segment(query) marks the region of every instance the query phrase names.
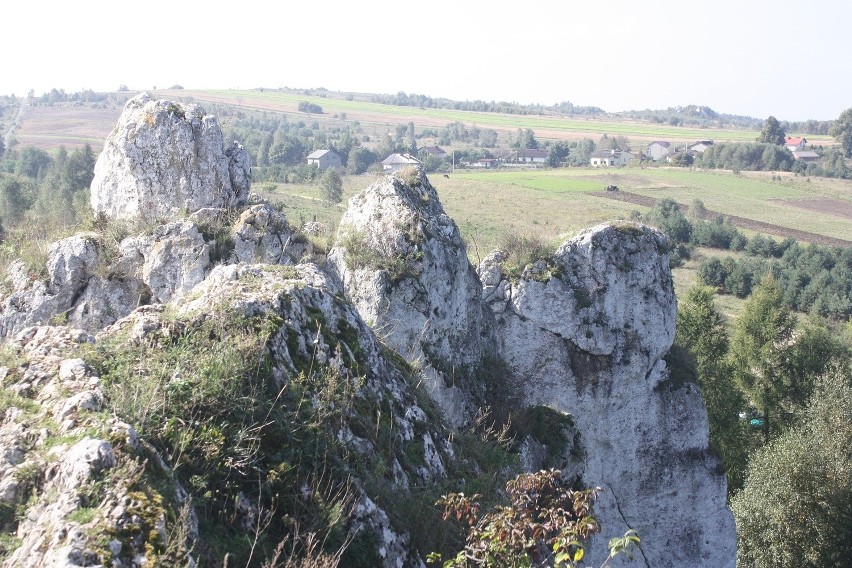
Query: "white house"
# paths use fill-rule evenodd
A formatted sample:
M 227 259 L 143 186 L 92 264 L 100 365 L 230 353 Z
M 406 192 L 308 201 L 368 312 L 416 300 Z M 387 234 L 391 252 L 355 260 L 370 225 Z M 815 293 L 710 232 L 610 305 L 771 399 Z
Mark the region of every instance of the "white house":
M 415 166 L 420 167 L 422 163 L 421 161 L 408 154 L 402 154 L 394 153 L 381 162 L 384 173 L 392 173 L 409 166 Z
M 334 168 L 339 171 L 342 169 L 342 164 L 340 156 L 331 150 L 316 150 L 307 156 L 307 164 L 316 164 L 321 171 L 324 171 L 330 168 Z
M 807 142 L 806 138 L 800 137 L 786 137 L 785 142 L 785 147 L 792 152 L 793 151 L 801 151 L 805 149 Z
M 517 161 L 525 163 L 546 163 L 549 151 L 545 149 L 523 149 L 518 151 Z
M 646 149 L 645 154 L 649 159 L 656 161 L 664 158 L 670 154 L 672 150 L 670 142 L 665 141 L 652 141 Z
M 595 152 L 590 155 L 590 164 L 594 167 L 622 167 L 627 165 L 631 160 L 636 159 L 636 155 L 626 151 L 616 150 L 605 150 Z

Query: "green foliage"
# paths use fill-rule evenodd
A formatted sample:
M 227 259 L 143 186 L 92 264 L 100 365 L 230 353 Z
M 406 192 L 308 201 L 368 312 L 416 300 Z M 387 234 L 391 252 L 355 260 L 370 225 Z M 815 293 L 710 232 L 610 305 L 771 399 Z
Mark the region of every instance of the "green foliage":
M 707 411 L 710 429 L 710 445 L 721 457 L 727 474 L 729 495 L 741 487 L 748 457 L 749 441 L 743 424 L 737 416 L 747 407 L 742 393 L 734 382 L 732 370 L 726 360 L 729 342 L 727 329 L 722 316 L 713 303 L 713 289 L 701 286 L 694 286 L 688 290 L 684 298 L 679 299 L 678 307 L 675 344 L 685 346 L 694 357 L 697 368 L 697 379 Z
M 515 139 L 512 143 L 512 147 L 518 149 L 534 149 L 539 148 L 539 143 L 535 136 L 534 132 L 530 129 L 526 128 L 519 128 L 516 135 Z
M 351 228 L 342 232 L 338 239 L 337 245 L 343 247 L 346 251 L 345 263 L 348 269 L 353 270 L 360 268 L 369 268 L 386 271 L 392 283 L 398 282 L 404 278 L 417 275 L 416 263 L 422 260 L 422 253 L 418 245 L 422 237 L 416 227 L 409 226 L 404 237 L 407 244 L 405 252 L 401 254 L 393 246 L 380 250 L 369 241 L 365 233 Z
M 100 374 L 112 411 L 126 420 L 167 459 L 180 482 L 193 494 L 194 503 L 207 523 L 201 526 L 213 548 L 201 552 L 204 565 L 219 560 L 228 551 L 234 560 L 245 564 L 252 553 L 257 560 L 270 559 L 276 552 L 275 544 L 292 538 L 293 522 L 301 526 L 301 537 L 314 532 L 329 552 L 341 548 L 345 534 L 340 528 L 351 501 L 341 446 L 336 441 L 335 432 L 352 408 L 356 380 L 335 376 L 332 371 L 298 375 L 282 387 L 272 376 L 266 344 L 283 323 L 272 316 L 245 317 L 216 313 L 196 319 L 178 319 L 168 322 L 150 343 L 129 344 L 120 338 L 102 343 L 96 358 L 88 357 Z M 265 529 L 257 545 L 222 551 L 216 543 L 227 542 L 231 535 L 250 544 L 233 513 L 242 497 L 258 508 L 258 521 Z
M 443 563 L 444 568 L 480 566 L 528 566 L 539 565 L 551 559 L 559 566 L 576 566 L 584 557 L 584 542 L 601 529 L 592 515 L 592 505 L 598 489 L 576 490 L 569 488 L 557 469 L 519 475 L 505 485 L 509 505 L 495 507 L 489 512 L 480 516 L 479 494 L 469 497 L 462 493 L 444 495 L 438 502 L 444 509 L 444 520 L 453 519 L 469 527 L 464 548 L 454 557 Z M 436 556 L 430 556 L 431 561 L 441 560 Z
M 780 287 L 771 275 L 767 275 L 753 292 L 736 322 L 731 345 L 731 352 L 735 376 L 752 404 L 762 413 L 764 441 L 768 443 L 771 433 L 777 433 L 779 427 L 774 422 L 785 398 L 791 396 L 790 390 L 784 379 L 796 380 L 784 374 L 784 366 L 792 343 L 796 319 L 783 304 Z
M 773 143 L 756 142 L 754 143 L 725 143 L 715 144 L 706 149 L 700 157 L 696 159 L 696 165 L 705 168 L 729 169 L 735 171 L 745 171 L 749 170 L 762 171 L 791 171 L 795 162 L 790 151 Z
M 804 247 L 789 239 L 781 243 L 757 235 L 748 241 L 746 248 L 756 254 L 780 256 L 779 260 L 764 260 L 760 258 L 727 259 L 709 258 L 699 262 L 698 275 L 702 282 L 726 293 L 744 297 L 751 293 L 752 285 L 769 272 L 774 274 L 782 288 L 784 301 L 787 306 L 801 312 L 811 312 L 820 317 L 827 317 L 837 320 L 847 320 L 852 314 L 852 249 L 812 244 Z
M 774 116 L 769 116 L 765 122 L 762 130 L 756 140 L 758 142 L 767 143 L 777 145 L 783 145 L 786 138 L 786 134 L 783 128 Z
M 841 146 L 844 154 L 847 158 L 852 157 L 852 107 L 843 111 L 834 122 L 829 130 L 829 134 L 835 138 Z
M 513 281 L 517 281 L 525 274 L 532 279 L 544 281 L 560 273 L 560 269 L 554 259 L 555 249 L 553 245 L 546 242 L 538 236 L 511 231 L 507 231 L 502 234 L 497 248 L 506 255 L 502 268 L 507 277 Z M 531 267 L 531 271 L 526 271 L 527 267 Z M 542 263 L 544 266 L 535 266 Z
M 668 247 L 670 266 L 675 267 L 681 265 L 683 261 L 689 258 L 691 253 L 688 245 L 690 241 L 692 232 L 692 225 L 682 212 L 678 204 L 672 198 L 666 198 L 659 201 L 651 212 L 647 216 L 646 222 L 659 228 L 668 238 Z
M 316 114 L 322 114 L 323 110 L 321 106 L 317 104 L 306 101 L 300 101 L 297 106 L 297 109 L 301 112 Z
M 736 519 L 738 540 L 737 565 L 746 568 L 840 567 L 852 565 L 852 460 L 852 377 L 847 366 L 827 371 L 819 381 L 800 425 L 785 433 L 755 454 L 750 463 L 744 489 L 732 499 L 732 508 Z
M 333 203 L 338 203 L 342 201 L 343 190 L 342 189 L 342 180 L 340 175 L 335 168 L 328 168 L 323 174 L 320 180 L 320 186 L 324 199 Z

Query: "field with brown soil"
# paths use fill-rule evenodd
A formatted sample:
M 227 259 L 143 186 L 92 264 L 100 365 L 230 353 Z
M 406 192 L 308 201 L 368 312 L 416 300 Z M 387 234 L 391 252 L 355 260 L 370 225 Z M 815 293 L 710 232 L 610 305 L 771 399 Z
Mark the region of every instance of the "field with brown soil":
M 737 227 L 751 231 L 783 237 L 792 237 L 800 241 L 836 246 L 852 246 L 852 240 L 830 237 L 810 232 L 793 229 L 734 215 L 726 214 L 725 216 Z M 835 214 L 832 210 L 828 209 L 832 203 L 841 210 L 848 209 L 846 216 L 852 219 L 852 205 L 846 202 L 827 199 L 806 201 L 792 200 L 782 200 L 785 204 L 812 210 L 824 214 L 824 213 Z M 652 208 L 658 203 L 659 199 L 623 191 L 611 192 L 597 192 L 598 196 Z M 711 210 L 707 210 L 707 217 L 712 218 L 720 214 Z M 686 205 L 680 205 L 681 210 L 686 211 L 690 208 Z M 850 236 L 852 236 L 852 225 L 850 225 Z
M 88 142 L 97 153 L 102 149 L 105 138 L 114 127 L 121 112 L 121 106 L 109 106 L 105 108 L 94 108 L 82 106 L 55 105 L 57 106 L 26 106 L 18 128 L 14 135 L 19 145 L 31 145 L 45 150 L 63 146 L 67 148 L 81 147 Z

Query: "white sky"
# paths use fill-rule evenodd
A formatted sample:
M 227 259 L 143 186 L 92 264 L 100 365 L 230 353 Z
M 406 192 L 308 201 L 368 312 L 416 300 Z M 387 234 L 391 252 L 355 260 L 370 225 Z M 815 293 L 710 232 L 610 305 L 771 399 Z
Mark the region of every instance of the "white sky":
M 764 118 L 771 114 L 783 120 L 833 119 L 852 104 L 852 3 L 848 0 L 566 0 L 540 1 L 421 0 L 414 2 L 378 0 L 273 1 L 89 0 L 16 0 L 1 9 L 0 94 L 25 95 L 32 88 L 38 96 L 54 86 L 70 92 L 88 88 L 98 91 L 114 90 L 122 83 L 135 90 L 179 84 L 187 88 L 324 87 L 331 90 L 388 93 L 401 91 L 462 100 L 483 99 L 549 104 L 564 100 L 614 111 L 700 104 L 721 112 Z

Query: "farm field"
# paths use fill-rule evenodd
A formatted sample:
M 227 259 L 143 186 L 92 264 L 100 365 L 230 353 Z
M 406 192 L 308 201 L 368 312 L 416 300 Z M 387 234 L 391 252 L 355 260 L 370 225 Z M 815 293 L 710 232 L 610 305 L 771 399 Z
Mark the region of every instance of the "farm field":
M 57 106 L 53 107 L 43 106 L 36 107 L 26 106 L 18 129 L 16 129 L 14 135 L 19 145 L 24 146 L 28 145 L 47 150 L 63 145 L 67 148 L 80 147 L 87 143 L 98 153 L 103 147 L 105 138 L 114 127 L 121 113 L 123 106 L 103 108 Z
M 667 140 L 676 144 L 703 139 L 744 142 L 753 141 L 758 133 L 752 130 L 681 127 L 645 122 L 599 118 L 565 117 L 549 115 L 521 115 L 396 106 L 348 99 L 346 93 L 331 93 L 326 97 L 271 90 L 158 90 L 148 92 L 157 97 L 198 102 L 214 113 L 216 105 L 244 111 L 260 111 L 298 116 L 307 121 L 331 122 L 336 125 L 357 121 L 369 135 L 383 135 L 396 125 L 414 122 L 416 128 L 443 128 L 449 123 L 458 121 L 470 126 L 495 129 L 505 141 L 520 128 L 532 129 L 539 140 L 573 140 L 587 138 L 598 140 L 603 134 L 626 137 L 639 147 L 653 140 Z M 48 107 L 28 107 L 16 135 L 19 144 L 31 144 L 46 149 L 60 146 L 73 147 L 89 143 L 97 150 L 113 127 L 121 111 L 121 105 L 109 103 L 97 108 L 59 104 Z M 318 104 L 324 109 L 322 115 L 299 112 L 297 106 L 302 101 Z M 810 143 L 832 145 L 834 140 L 825 136 L 807 136 Z M 226 124 L 227 118 L 222 116 L 221 121 Z
M 789 236 L 789 230 L 804 232 L 852 243 L 852 181 L 821 178 L 805 178 L 787 174 L 776 175 L 763 172 L 745 172 L 736 175 L 727 171 L 702 171 L 677 168 L 644 168 L 609 170 L 564 169 L 538 171 L 457 173 L 455 177 L 491 184 L 504 191 L 506 186 L 549 195 L 553 201 L 558 196 L 570 200 L 579 200 L 588 207 L 602 200 L 620 199 L 625 192 L 654 199 L 671 198 L 684 206 L 699 198 L 710 211 L 743 219 L 744 228 L 780 237 Z M 634 205 L 623 201 L 618 211 L 644 210 L 651 204 L 636 200 Z M 601 191 L 609 184 L 617 185 L 622 191 L 608 194 Z M 603 220 L 593 216 L 588 219 L 595 222 Z M 762 223 L 749 226 L 747 220 Z
M 592 225 L 609 220 L 628 219 L 632 211 L 646 212 L 652 205 L 651 200 L 669 197 L 686 206 L 699 198 L 710 211 L 737 216 L 747 232 L 755 231 L 781 238 L 788 236 L 794 230 L 812 234 L 812 238 L 795 238 L 815 241 L 823 237 L 852 245 L 852 181 L 782 176 L 781 180 L 757 173 L 735 175 L 729 172 L 715 171 L 708 172 L 661 168 L 603 170 L 562 168 L 553 170 L 474 172 L 458 171 L 447 178 L 434 174 L 429 178 L 437 190 L 446 211 L 458 224 L 464 237 L 486 252 L 498 242 L 502 233 L 509 231 L 532 235 L 551 241 L 561 241 Z M 344 208 L 324 204 L 316 187 L 309 185 L 264 184 L 272 189 L 265 195 L 280 201 L 303 217 L 317 216 L 334 227 Z M 373 183 L 375 175 L 345 177 L 344 199 Z M 649 198 L 649 205 L 612 199 L 618 194 L 627 194 Z M 620 192 L 604 192 L 604 187 L 611 184 L 619 185 Z M 749 221 L 762 222 L 761 226 L 749 225 Z

